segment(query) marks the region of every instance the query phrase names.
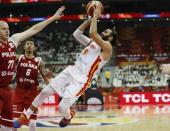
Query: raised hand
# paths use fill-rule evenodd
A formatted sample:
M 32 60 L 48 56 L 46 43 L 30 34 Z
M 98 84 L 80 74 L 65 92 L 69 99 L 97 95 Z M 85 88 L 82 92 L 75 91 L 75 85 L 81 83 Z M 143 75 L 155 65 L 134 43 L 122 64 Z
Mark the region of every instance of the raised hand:
M 94 17 L 99 18 L 101 15 L 101 10 L 99 6 L 94 6 L 93 18 Z
M 65 10 L 65 6 L 61 6 L 52 17 L 54 20 L 58 20 L 59 19 L 63 16 L 64 16 L 63 11 Z

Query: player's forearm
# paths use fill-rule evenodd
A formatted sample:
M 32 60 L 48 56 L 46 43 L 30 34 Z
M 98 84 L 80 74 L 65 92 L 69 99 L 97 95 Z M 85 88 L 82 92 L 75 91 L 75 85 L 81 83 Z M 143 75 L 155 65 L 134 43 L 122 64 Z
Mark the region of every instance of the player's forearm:
M 78 29 L 73 33 L 74 38 L 82 44 L 86 46 L 87 45 L 89 44 L 90 40 L 87 36 L 83 35 L 83 32 Z
M 91 21 L 91 19 L 90 19 L 86 21 L 78 27 L 79 28 L 74 31 L 73 35 L 81 44 L 85 45 L 85 46 L 89 44 L 90 40 L 89 38 L 84 35 L 83 36 L 83 31 L 90 25 Z
M 91 38 L 92 37 L 95 35 L 97 35 L 97 18 L 95 17 L 93 17 L 91 23 L 89 34 Z
M 80 31 L 84 32 L 85 29 L 90 26 L 91 20 L 92 19 L 89 19 L 87 20 L 81 24 L 78 28 Z
M 23 41 L 30 37 L 31 37 L 36 34 L 40 32 L 42 30 L 48 25 L 52 22 L 59 19 L 63 16 L 63 13 L 62 13 L 65 9 L 65 7 L 63 6 L 61 7 L 60 7 L 54 15 L 48 19 L 33 26 L 29 29 L 23 32 L 15 34 L 11 37 L 17 44 L 18 45 Z

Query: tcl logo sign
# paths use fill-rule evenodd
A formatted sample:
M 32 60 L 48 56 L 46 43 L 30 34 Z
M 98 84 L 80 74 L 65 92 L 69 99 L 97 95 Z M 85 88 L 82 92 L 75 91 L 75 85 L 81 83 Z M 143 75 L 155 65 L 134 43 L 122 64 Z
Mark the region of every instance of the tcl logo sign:
M 170 94 L 153 94 L 154 99 L 155 97 L 155 102 L 160 102 L 161 101 L 166 102 L 170 102 Z
M 170 92 L 161 92 L 157 93 L 151 92 L 144 93 L 140 92 L 134 92 L 136 93 L 132 92 L 134 93 L 122 93 L 120 96 L 120 104 L 130 104 L 128 105 L 133 104 L 170 104 Z
M 123 94 L 123 97 L 127 103 L 133 102 L 136 103 L 143 102 L 144 103 L 148 103 L 149 101 L 150 100 L 146 99 L 144 94 L 140 95 L 141 94 L 132 94 L 134 95 L 130 94 Z

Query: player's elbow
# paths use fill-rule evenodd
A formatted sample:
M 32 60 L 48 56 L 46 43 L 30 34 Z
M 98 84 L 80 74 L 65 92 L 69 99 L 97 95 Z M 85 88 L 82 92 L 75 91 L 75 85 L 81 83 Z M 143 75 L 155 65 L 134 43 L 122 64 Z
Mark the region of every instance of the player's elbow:
M 76 38 L 80 37 L 81 34 L 82 36 L 82 32 L 78 29 L 74 31 L 73 34 L 74 38 L 78 39 Z
M 74 30 L 73 35 L 76 39 L 77 35 L 77 32 L 75 31 Z

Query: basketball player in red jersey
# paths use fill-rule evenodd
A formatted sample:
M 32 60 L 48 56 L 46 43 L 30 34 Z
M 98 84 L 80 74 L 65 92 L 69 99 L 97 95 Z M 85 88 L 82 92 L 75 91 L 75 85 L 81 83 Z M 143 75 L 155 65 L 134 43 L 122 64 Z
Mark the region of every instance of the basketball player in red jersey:
M 94 12 L 93 18 L 90 20 L 85 21 L 84 23 L 79 26 L 77 30 L 73 33 L 73 36 L 82 44 L 86 46 L 80 54 L 77 59 L 74 65 L 70 66 L 69 66 L 53 79 L 50 82 L 40 93 L 35 99 L 29 109 L 21 115 L 20 119 L 19 119 L 13 123 L 16 128 L 29 121 L 30 115 L 32 115 L 34 111 L 36 111 L 38 108 L 43 102 L 46 97 L 55 93 L 58 93 L 62 98 L 62 99 L 59 104 L 59 111 L 63 117 L 60 122 L 59 125 L 61 127 L 66 127 L 71 121 L 75 113 L 70 107 L 74 104 L 77 100 L 85 91 L 89 86 L 94 75 L 108 62 L 112 55 L 112 45 L 111 43 L 115 44 L 117 40 L 117 35 L 115 31 L 114 32 L 110 29 L 106 29 L 100 36 L 97 32 L 97 20 L 99 17 L 101 13 L 100 14 L 100 9 L 97 7 Z M 91 39 L 83 34 L 83 31 L 90 26 L 90 30 L 89 34 L 91 38 Z
M 48 84 L 48 80 L 45 75 L 45 67 L 40 57 L 36 57 L 34 56 L 35 46 L 33 41 L 27 41 L 24 46 L 25 54 L 19 56 L 18 61 L 16 77 L 16 82 L 17 84 L 14 95 L 14 116 L 15 118 L 19 118 L 20 114 L 31 106 L 32 102 L 34 99 L 38 94 L 38 88 L 37 88 L 39 84 L 38 81 L 38 73 L 40 72 L 46 84 Z M 36 129 L 36 117 L 37 112 L 36 112 L 29 118 L 31 119 L 29 125 L 29 127 L 30 131 L 35 131 Z M 13 131 L 17 131 L 16 127 Z
M 59 19 L 63 16 L 62 12 L 63 12 L 65 8 L 63 5 L 62 7 L 58 9 L 56 13 L 51 17 L 48 19 L 33 26 L 27 30 L 21 33 L 17 33 L 13 35 L 9 38 L 9 27 L 7 23 L 3 21 L 0 21 L 0 110 L 1 120 L 0 118 L 1 131 L 12 131 L 13 121 L 13 109 L 12 107 L 13 103 L 13 99 L 11 90 L 9 86 L 10 82 L 11 83 L 13 75 L 15 71 L 16 56 L 15 52 L 18 45 L 23 41 L 32 36 L 36 34 L 46 27 L 49 24 L 54 21 Z

